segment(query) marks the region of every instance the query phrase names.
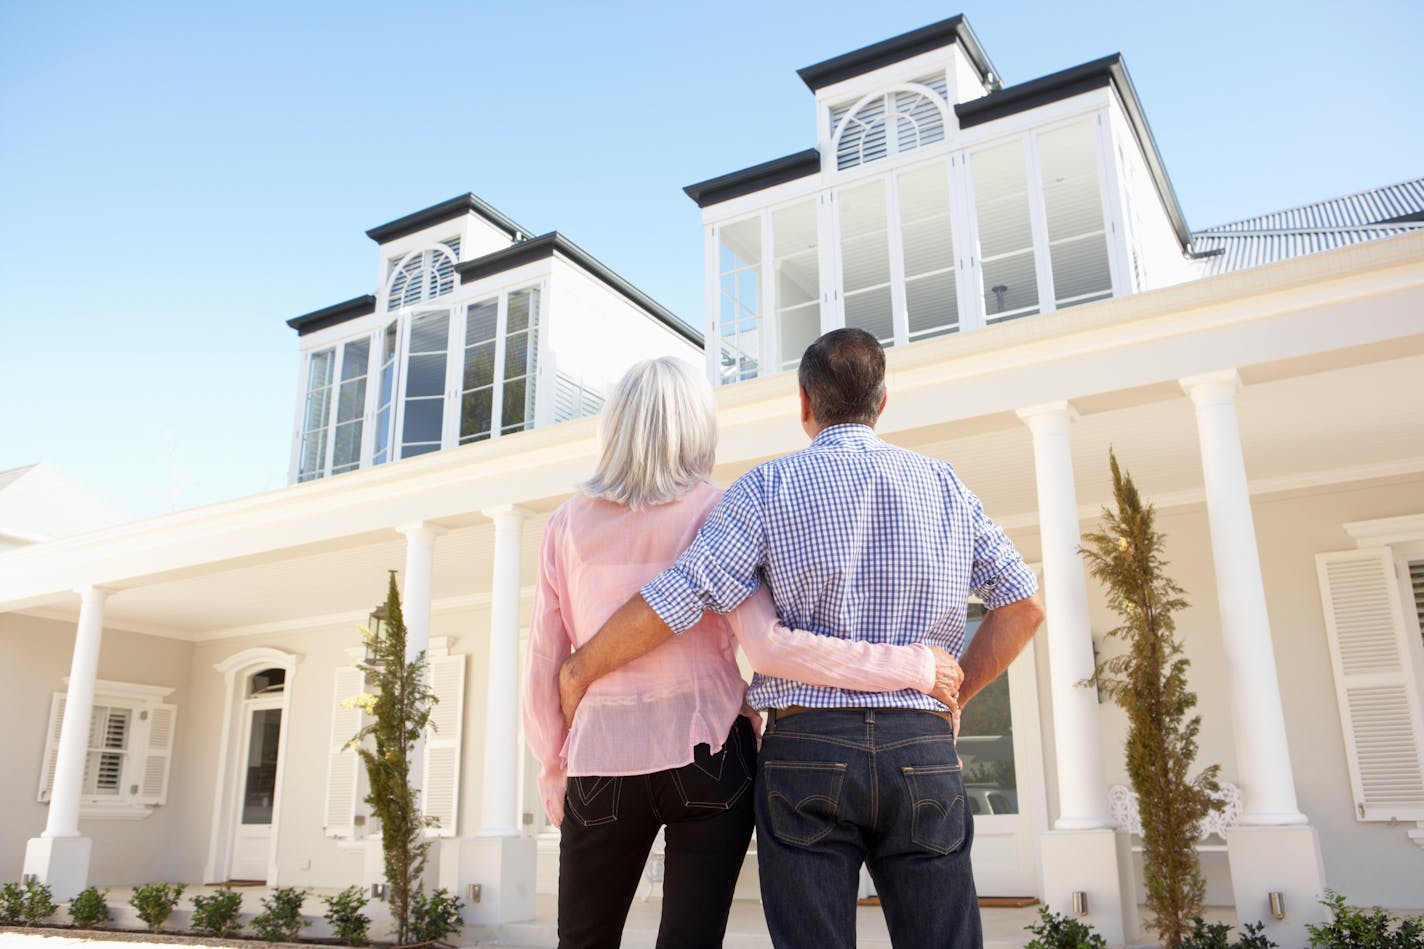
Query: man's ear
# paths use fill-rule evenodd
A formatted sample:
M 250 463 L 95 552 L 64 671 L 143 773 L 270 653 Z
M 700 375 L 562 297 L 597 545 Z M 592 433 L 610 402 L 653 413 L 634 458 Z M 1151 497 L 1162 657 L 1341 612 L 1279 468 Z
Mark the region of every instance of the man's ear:
M 814 421 L 814 416 L 809 397 L 805 389 L 798 384 L 798 391 L 800 403 L 800 417 L 803 427 Z
M 877 411 L 877 420 L 883 413 L 888 402 L 888 391 L 882 395 L 879 407 Z

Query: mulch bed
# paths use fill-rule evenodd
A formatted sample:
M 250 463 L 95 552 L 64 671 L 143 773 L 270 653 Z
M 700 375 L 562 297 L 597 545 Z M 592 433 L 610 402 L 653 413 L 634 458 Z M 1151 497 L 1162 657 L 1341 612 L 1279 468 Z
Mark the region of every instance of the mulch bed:
M 164 943 L 178 945 L 198 945 L 216 947 L 223 949 L 251 949 L 254 943 L 270 946 L 343 946 L 340 940 L 329 938 L 315 938 L 297 943 L 268 943 L 255 937 L 237 938 L 221 938 L 198 933 L 166 930 L 156 933 L 145 930 L 109 929 L 85 929 L 74 927 L 36 927 L 0 925 L 0 932 L 100 941 L 151 943 Z M 370 943 L 377 949 L 387 949 L 392 943 Z

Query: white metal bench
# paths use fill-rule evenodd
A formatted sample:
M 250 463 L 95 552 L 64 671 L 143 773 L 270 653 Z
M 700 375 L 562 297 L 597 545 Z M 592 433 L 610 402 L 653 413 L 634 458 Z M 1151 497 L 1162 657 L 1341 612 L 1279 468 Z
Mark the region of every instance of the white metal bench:
M 1236 825 L 1242 812 L 1241 793 L 1239 787 L 1231 783 L 1220 782 L 1220 793 L 1214 796 L 1221 806 L 1208 814 L 1199 822 L 1196 849 L 1200 852 L 1222 852 L 1226 851 L 1225 832 Z M 1113 785 L 1109 791 L 1109 812 L 1120 828 L 1139 838 L 1143 833 L 1138 796 L 1130 787 L 1123 785 Z M 1133 845 L 1133 851 L 1139 851 L 1143 848 L 1140 843 Z M 1220 843 L 1207 842 L 1212 837 L 1219 839 Z

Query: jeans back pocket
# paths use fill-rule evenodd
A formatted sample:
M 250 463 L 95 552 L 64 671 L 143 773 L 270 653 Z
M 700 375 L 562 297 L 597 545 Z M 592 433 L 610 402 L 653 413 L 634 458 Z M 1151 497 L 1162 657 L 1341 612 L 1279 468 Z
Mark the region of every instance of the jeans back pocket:
M 961 847 L 966 836 L 965 815 L 965 796 L 961 767 L 958 763 L 951 765 L 906 766 L 901 769 L 906 779 L 912 810 L 911 840 L 917 845 L 931 852 L 942 855 L 953 853 Z
M 721 749 L 714 755 L 707 744 L 698 744 L 694 750 L 694 762 L 670 772 L 670 777 L 684 805 L 690 808 L 701 808 L 715 810 L 729 810 L 746 792 L 752 784 L 751 763 L 747 759 L 738 731 L 734 728 Z
M 622 777 L 586 776 L 570 776 L 567 783 L 565 803 L 566 812 L 574 815 L 584 827 L 588 827 L 615 822 L 618 818 L 618 808 L 623 782 Z
M 841 762 L 763 761 L 761 776 L 765 784 L 765 801 L 772 829 L 778 840 L 791 845 L 806 847 L 814 844 L 829 834 L 836 824 L 842 788 L 848 765 Z

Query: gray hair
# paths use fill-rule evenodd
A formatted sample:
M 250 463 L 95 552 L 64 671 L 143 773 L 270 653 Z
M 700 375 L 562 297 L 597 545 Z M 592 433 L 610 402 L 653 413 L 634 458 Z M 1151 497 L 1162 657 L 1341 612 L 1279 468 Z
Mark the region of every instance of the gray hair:
M 593 477 L 580 486 L 587 495 L 637 508 L 674 501 L 695 483 L 709 478 L 714 463 L 717 440 L 715 405 L 710 385 L 689 363 L 672 357 L 645 360 L 632 366 L 617 383 L 603 408 L 599 428 L 601 455 Z

